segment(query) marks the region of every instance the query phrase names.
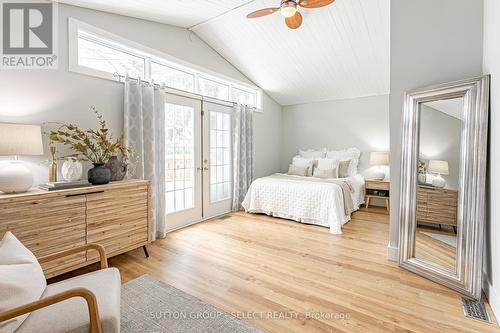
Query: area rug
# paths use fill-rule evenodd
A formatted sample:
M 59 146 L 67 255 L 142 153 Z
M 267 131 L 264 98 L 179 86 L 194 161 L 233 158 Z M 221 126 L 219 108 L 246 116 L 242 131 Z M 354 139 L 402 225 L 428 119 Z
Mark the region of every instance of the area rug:
M 121 312 L 121 333 L 151 333 L 155 332 L 182 333 L 262 333 L 264 332 L 233 316 L 182 291 L 147 275 L 143 275 L 122 285 Z

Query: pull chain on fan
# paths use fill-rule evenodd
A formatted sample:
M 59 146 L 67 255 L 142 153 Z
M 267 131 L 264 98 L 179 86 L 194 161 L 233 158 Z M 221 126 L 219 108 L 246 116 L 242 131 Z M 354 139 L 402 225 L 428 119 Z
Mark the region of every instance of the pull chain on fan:
M 303 21 L 303 17 L 297 9 L 298 6 L 305 8 L 318 8 L 326 6 L 333 3 L 336 0 L 282 0 L 279 7 L 273 8 L 266 8 L 255 11 L 247 15 L 247 18 L 255 18 L 264 16 L 272 14 L 279 11 L 281 15 L 285 18 L 285 22 L 287 26 L 291 29 L 296 29 L 300 27 Z

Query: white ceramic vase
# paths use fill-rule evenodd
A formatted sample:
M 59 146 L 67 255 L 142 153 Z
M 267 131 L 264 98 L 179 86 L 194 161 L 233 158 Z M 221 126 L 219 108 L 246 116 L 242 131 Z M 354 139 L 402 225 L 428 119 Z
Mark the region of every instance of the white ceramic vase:
M 80 163 L 77 159 L 73 157 L 69 157 L 63 164 L 62 167 L 62 171 L 61 169 L 63 179 L 69 182 L 80 180 L 83 172 L 83 168 L 82 163 Z

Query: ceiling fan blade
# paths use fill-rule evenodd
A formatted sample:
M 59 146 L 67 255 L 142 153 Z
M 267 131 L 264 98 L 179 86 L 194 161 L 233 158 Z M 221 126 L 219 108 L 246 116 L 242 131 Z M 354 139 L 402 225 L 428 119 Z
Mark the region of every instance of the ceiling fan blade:
M 299 0 L 298 5 L 305 8 L 318 8 L 326 6 L 333 3 L 336 0 Z
M 280 9 L 278 8 L 264 8 L 266 9 L 261 9 L 253 12 L 247 15 L 246 17 L 249 18 L 255 18 L 264 16 L 272 14 L 278 11 Z
M 291 17 L 285 19 L 286 24 L 289 28 L 294 29 L 296 29 L 300 27 L 302 23 L 303 19 L 302 20 L 302 15 L 297 11 L 295 15 Z

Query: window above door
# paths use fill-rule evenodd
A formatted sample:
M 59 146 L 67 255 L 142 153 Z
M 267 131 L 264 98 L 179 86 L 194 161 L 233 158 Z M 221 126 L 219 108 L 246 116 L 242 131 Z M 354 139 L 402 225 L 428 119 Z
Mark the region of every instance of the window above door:
M 135 78 L 139 78 L 161 84 L 167 87 L 222 100 L 248 105 L 260 110 L 262 106 L 262 90 L 256 86 L 230 79 L 181 60 L 92 26 L 74 19 L 70 18 L 69 23 L 69 71 L 112 80 L 119 80 L 116 74 Z

